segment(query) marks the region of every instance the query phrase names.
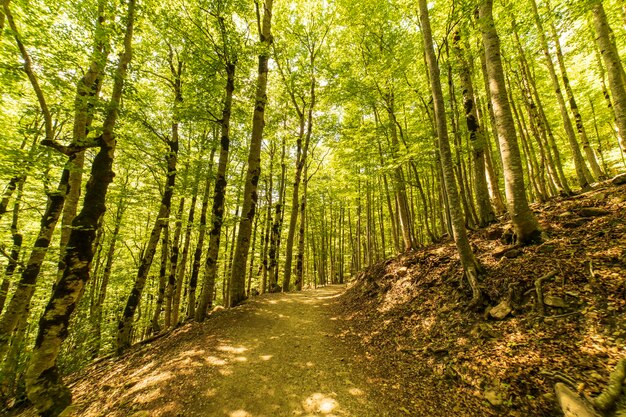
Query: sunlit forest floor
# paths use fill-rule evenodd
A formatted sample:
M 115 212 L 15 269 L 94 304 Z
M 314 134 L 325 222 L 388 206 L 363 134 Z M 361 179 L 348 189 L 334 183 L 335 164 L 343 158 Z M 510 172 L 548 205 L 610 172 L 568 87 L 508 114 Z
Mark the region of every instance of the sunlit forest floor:
M 393 398 L 399 409 L 412 416 L 562 416 L 553 393 L 554 384 L 565 379 L 574 380 L 582 394 L 597 395 L 606 384 L 610 372 L 621 357 L 626 355 L 626 188 L 605 183 L 591 192 L 533 207 L 547 236 L 543 245 L 520 248 L 505 246 L 507 231 L 500 224 L 471 234 L 471 241 L 486 271 L 482 285 L 485 298 L 484 310 L 468 312 L 466 305 L 472 293 L 462 278 L 459 260 L 452 242 L 445 242 L 377 264 L 362 272 L 340 301 L 341 315 L 346 321 L 345 338 L 351 345 L 363 345 L 362 363 L 369 368 L 383 397 Z M 535 280 L 551 276 L 540 283 L 545 308 L 542 315 L 536 300 Z
M 214 312 L 204 324 L 189 323 L 161 338 L 136 347 L 120 359 L 104 359 L 67 378 L 75 399 L 72 416 L 215 416 L 238 417 L 310 416 L 561 416 L 553 390 L 554 383 L 570 378 L 582 394 L 597 395 L 604 386 L 613 367 L 626 353 L 626 185 L 614 186 L 607 182 L 587 193 L 534 206 L 545 233 L 544 244 L 518 248 L 509 244 L 506 222 L 471 233 L 472 245 L 486 271 L 481 283 L 485 302 L 478 310 L 466 308 L 472 293 L 463 279 L 455 246 L 448 240 L 377 264 L 359 273 L 346 290 L 338 285 L 295 293 L 261 295 L 236 308 Z M 540 287 L 543 312 L 536 298 Z M 34 415 L 29 409 L 20 415 Z

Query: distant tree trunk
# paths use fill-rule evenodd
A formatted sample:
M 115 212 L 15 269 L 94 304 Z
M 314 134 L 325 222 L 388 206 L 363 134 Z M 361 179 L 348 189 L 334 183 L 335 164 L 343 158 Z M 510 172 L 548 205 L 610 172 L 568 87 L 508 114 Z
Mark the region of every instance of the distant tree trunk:
M 90 317 L 93 329 L 93 336 L 95 340 L 92 356 L 93 359 L 98 355 L 101 347 L 101 333 L 103 308 L 108 286 L 112 272 L 112 268 L 115 257 L 116 246 L 119 236 L 122 220 L 126 207 L 124 200 L 124 194 L 125 190 L 122 190 L 117 205 L 117 210 L 114 221 L 115 226 L 113 231 L 106 256 L 106 260 L 101 281 L 97 291 Z M 92 283 L 95 287 L 96 282 Z
M 232 106 L 232 100 L 234 89 L 235 71 L 236 67 L 234 63 L 227 63 L 225 66 L 227 78 L 226 82 L 224 103 L 221 122 L 220 151 L 214 189 L 211 222 L 211 229 L 209 233 L 209 245 L 206 257 L 203 284 L 195 314 L 196 321 L 203 321 L 207 314 L 208 310 L 212 305 L 213 296 L 215 289 L 215 282 L 217 274 L 217 265 L 224 214 L 224 207 L 227 181 L 226 177 L 230 142 L 230 121 Z
M 259 216 L 256 216 L 254 223 L 253 231 L 252 236 L 252 241 L 251 245 L 252 251 L 250 255 L 250 262 L 247 275 L 247 283 L 246 296 L 249 297 L 250 295 L 252 277 L 255 257 L 256 239 L 258 228 L 258 223 Z
M 589 142 L 579 109 L 572 90 L 567 73 L 563 54 L 561 48 L 559 35 L 553 22 L 550 25 L 552 36 L 556 51 L 557 60 L 561 73 L 563 83 L 570 106 L 570 109 L 574 117 L 576 126 L 584 152 L 592 170 L 598 179 L 604 176 L 603 172 L 598 164 L 593 150 L 590 146 Z M 589 181 L 593 181 L 593 177 L 584 164 L 586 170 L 585 174 Z
M 162 227 L 161 250 L 161 254 L 159 274 L 159 284 L 157 292 L 157 298 L 149 332 L 151 334 L 161 332 L 161 327 L 159 322 L 165 298 L 165 294 L 167 286 L 167 280 L 168 276 L 167 269 L 169 258 L 169 226 L 166 222 Z
M 183 62 L 179 60 L 176 67 L 172 61 L 174 57 L 170 56 L 170 65 L 172 72 L 174 91 L 174 118 L 171 137 L 167 141 L 169 150 L 166 156 L 167 170 L 165 185 L 158 213 L 145 251 L 142 257 L 134 283 L 121 318 L 118 322 L 116 345 L 117 354 L 120 354 L 132 344 L 132 332 L 134 316 L 140 302 L 143 291 L 156 251 L 162 228 L 167 223 L 170 213 L 171 201 L 175 186 L 177 158 L 179 146 L 177 107 L 182 101 L 182 83 L 181 78 L 183 66 Z
M 257 199 L 257 187 L 261 172 L 260 155 L 262 138 L 263 136 L 265 107 L 267 102 L 267 78 L 268 72 L 269 50 L 272 43 L 271 28 L 271 21 L 273 0 L 264 0 L 262 25 L 258 22 L 261 28 L 260 41 L 262 45 L 259 57 L 258 74 L 252 130 L 248 160 L 248 169 L 246 174 L 242 215 L 240 223 L 230 282 L 230 289 L 229 306 L 234 306 L 242 302 L 245 298 L 245 268 L 250 242 L 251 229 L 255 214 Z
M 164 324 L 166 328 L 176 325 L 176 321 L 173 318 L 175 314 L 174 312 L 176 308 L 174 300 L 175 300 L 177 289 L 177 274 L 179 262 L 180 248 L 180 244 L 182 229 L 182 218 L 184 211 L 185 198 L 181 198 L 180 200 L 175 222 L 174 236 L 172 240 L 170 259 L 170 270 L 168 275 L 165 298 Z
M 528 204 L 526 197 L 521 159 L 513 120 L 507 94 L 500 53 L 500 41 L 496 31 L 492 13 L 493 0 L 484 0 L 479 8 L 480 22 L 486 58 L 486 66 L 492 103 L 500 146 L 500 150 L 503 163 L 508 210 L 512 220 L 518 242 L 524 244 L 535 242 L 541 240 L 541 234 L 538 223 Z
M 216 149 L 213 145 L 209 159 L 209 165 L 207 171 L 204 190 L 202 200 L 201 213 L 199 221 L 199 231 L 197 244 L 194 252 L 192 268 L 189 284 L 189 290 L 187 314 L 187 319 L 192 319 L 195 317 L 196 303 L 196 291 L 200 267 L 205 235 L 206 233 L 206 218 L 211 187 L 211 178 L 213 174 L 213 164 L 214 156 Z
M 478 275 L 481 269 L 471 249 L 464 224 L 465 223 L 455 178 L 446 122 L 446 113 L 440 79 L 440 72 L 435 54 L 428 12 L 428 5 L 427 0 L 419 0 L 420 20 L 420 27 L 424 43 L 426 58 L 428 65 L 431 88 L 433 96 L 437 133 L 439 140 L 439 151 L 441 158 L 445 187 L 448 198 L 454 238 L 464 271 L 472 290 L 472 303 L 477 304 L 481 299 L 481 291 L 478 285 Z
M 484 134 L 478 121 L 476 106 L 474 100 L 474 92 L 471 74 L 470 66 L 463 52 L 463 49 L 460 44 L 461 37 L 459 31 L 454 38 L 454 44 L 456 53 L 461 63 L 460 77 L 464 103 L 466 123 L 472 148 L 472 153 L 474 173 L 474 190 L 478 207 L 479 220 L 479 224 L 482 228 L 495 221 L 495 214 L 490 203 L 489 194 L 485 169 L 485 145 Z
M 597 43 L 600 49 L 605 65 L 607 72 L 609 84 L 613 100 L 613 109 L 615 116 L 615 121 L 619 132 L 619 136 L 621 140 L 620 145 L 623 151 L 626 152 L 626 82 L 623 77 L 623 67 L 614 42 L 612 31 L 608 23 L 603 6 L 602 1 L 597 1 L 592 8 L 594 24 L 597 38 Z
M 194 183 L 186 227 L 185 232 L 182 255 L 180 262 L 178 262 L 178 267 L 175 296 L 173 302 L 172 313 L 172 325 L 175 326 L 179 324 L 180 305 L 182 292 L 189 253 L 190 244 L 195 214 L 195 208 L 197 201 L 199 178 Z M 192 303 L 196 301 L 194 296 L 194 301 L 190 300 Z M 195 294 L 195 284 L 193 290 Z
M 399 227 L 404 244 L 404 251 L 409 251 L 415 248 L 412 230 L 412 222 L 410 216 L 406 192 L 406 186 L 403 171 L 401 166 L 397 166 L 394 170 L 394 179 L 393 183 L 395 190 L 397 207 L 397 211 L 399 219 Z M 389 93 L 387 100 L 387 110 L 389 118 L 389 125 L 393 158 L 398 158 L 399 143 L 395 118 L 394 101 L 393 93 Z
M 62 383 L 56 363 L 60 348 L 67 336 L 70 317 L 82 295 L 89 276 L 90 265 L 93 258 L 93 250 L 92 246 L 100 219 L 106 209 L 105 203 L 108 187 L 114 176 L 112 168 L 116 144 L 114 130 L 118 116 L 127 69 L 132 57 L 132 41 L 135 5 L 135 0 L 129 0 L 123 49 L 115 72 L 111 96 L 102 129 L 102 136 L 98 144 L 100 148 L 93 161 L 82 209 L 74 219 L 65 255 L 65 269 L 63 275 L 54 288 L 50 299 L 40 320 L 38 333 L 25 376 L 27 396 L 41 415 L 58 415 L 71 403 L 71 391 Z
M 266 292 L 268 287 L 269 257 L 270 237 L 272 229 L 273 188 L 274 160 L 276 148 L 274 141 L 270 145 L 270 163 L 268 179 L 267 192 L 266 190 L 267 205 L 266 222 L 264 230 L 262 260 L 262 265 L 263 269 L 262 274 L 262 282 L 260 288 L 260 293 L 262 294 Z
M 300 218 L 298 238 L 298 249 L 296 259 L 296 275 L 295 286 L 297 291 L 301 291 L 304 283 L 304 251 L 306 223 L 306 212 L 308 180 L 308 165 L 305 164 L 303 172 L 303 189 L 302 198 L 300 204 Z

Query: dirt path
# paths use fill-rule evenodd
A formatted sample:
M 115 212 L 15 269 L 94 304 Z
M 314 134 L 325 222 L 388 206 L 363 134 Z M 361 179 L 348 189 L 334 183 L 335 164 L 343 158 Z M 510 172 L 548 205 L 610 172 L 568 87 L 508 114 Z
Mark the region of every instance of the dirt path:
M 262 296 L 240 307 L 215 314 L 203 324 L 186 325 L 174 334 L 137 350 L 117 361 L 105 362 L 91 369 L 88 375 L 72 383 L 76 406 L 76 416 L 204 416 L 252 417 L 293 416 L 381 416 L 393 415 L 382 410 L 367 391 L 367 378 L 354 368 L 352 359 L 357 353 L 343 343 L 331 307 L 345 288 L 338 286 L 331 286 L 313 291 L 289 294 L 273 294 Z

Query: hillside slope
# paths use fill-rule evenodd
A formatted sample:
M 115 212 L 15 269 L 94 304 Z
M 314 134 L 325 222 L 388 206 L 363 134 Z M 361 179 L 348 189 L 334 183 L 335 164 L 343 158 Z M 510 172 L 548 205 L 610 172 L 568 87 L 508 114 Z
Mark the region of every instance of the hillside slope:
M 595 396 L 607 382 L 609 373 L 620 358 L 626 356 L 626 185 L 615 186 L 608 182 L 587 193 L 534 206 L 546 235 L 546 241 L 538 246 L 518 248 L 506 246 L 507 230 L 498 225 L 471 234 L 471 241 L 486 272 L 482 285 L 486 301 L 483 311 L 468 311 L 465 306 L 471 297 L 470 289 L 462 278 L 462 270 L 452 242 L 441 243 L 375 265 L 360 273 L 342 298 L 340 313 L 345 321 L 345 338 L 363 346 L 362 362 L 375 377 L 382 390 L 410 416 L 561 416 L 553 391 L 554 383 L 568 378 L 579 384 L 578 389 Z M 543 316 L 536 300 L 535 282 L 542 276 Z

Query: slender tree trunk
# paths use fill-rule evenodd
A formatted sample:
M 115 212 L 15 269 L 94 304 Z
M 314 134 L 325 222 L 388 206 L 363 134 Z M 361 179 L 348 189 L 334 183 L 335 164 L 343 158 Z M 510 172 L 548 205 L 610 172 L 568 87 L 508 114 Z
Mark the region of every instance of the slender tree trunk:
M 78 145 L 84 144 L 94 117 L 94 109 L 101 89 L 104 70 L 110 50 L 107 31 L 104 25 L 106 19 L 105 12 L 106 1 L 98 0 L 98 10 L 91 61 L 89 68 L 78 83 L 75 97 L 72 142 Z M 70 158 L 69 165 L 70 174 L 69 181 L 69 189 L 64 206 L 61 221 L 61 228 L 58 275 L 58 279 L 62 275 L 64 268 L 63 262 L 65 249 L 69 240 L 71 229 L 71 224 L 76 214 L 78 208 L 82 185 L 83 168 L 85 157 L 85 151 L 79 151 Z
M 145 285 L 156 251 L 162 228 L 167 222 L 169 218 L 171 203 L 175 185 L 177 158 L 179 146 L 179 135 L 178 130 L 179 126 L 177 108 L 182 101 L 182 74 L 183 62 L 179 61 L 176 67 L 169 57 L 173 80 L 174 92 L 172 133 L 168 143 L 169 151 L 166 156 L 167 168 L 167 173 L 164 191 L 156 220 L 150 235 L 147 247 L 142 257 L 136 277 L 121 318 L 118 322 L 116 345 L 117 353 L 120 354 L 130 346 L 132 341 L 132 331 L 135 312 L 138 308 Z
M 597 38 L 597 43 L 600 49 L 607 72 L 609 84 L 613 100 L 613 109 L 615 116 L 615 122 L 619 132 L 620 144 L 623 151 L 626 152 L 626 80 L 622 77 L 623 71 L 623 67 L 614 42 L 612 31 L 608 23 L 603 6 L 602 1 L 597 1 L 592 8 L 594 24 Z
M 260 293 L 262 294 L 266 292 L 268 287 L 269 258 L 270 238 L 272 227 L 273 185 L 273 171 L 275 151 L 275 146 L 273 142 L 270 146 L 270 166 L 269 170 L 267 191 L 266 195 L 267 199 L 267 204 L 266 223 L 264 232 L 262 261 L 263 263 L 263 272 Z
M 452 158 L 448 137 L 443 94 L 440 79 L 440 73 L 434 49 L 429 17 L 427 0 L 419 0 L 420 20 L 420 26 L 424 43 L 426 58 L 428 65 L 431 87 L 434 103 L 435 117 L 439 146 L 439 151 L 441 159 L 446 192 L 448 196 L 454 238 L 466 276 L 472 289 L 472 303 L 477 304 L 481 298 L 481 293 L 478 283 L 478 275 L 481 269 L 471 249 L 464 224 L 464 220 L 454 174 Z
M 567 73 L 564 57 L 561 48 L 559 36 L 553 22 L 550 25 L 553 41 L 556 51 L 557 61 L 559 65 L 561 76 L 567 97 L 570 105 L 570 109 L 573 115 L 580 140 L 588 162 L 596 177 L 600 178 L 604 176 L 600 167 L 597 162 L 593 149 L 590 146 L 589 142 L 579 109 L 572 90 Z M 593 182 L 593 177 L 585 164 L 585 174 L 588 181 Z
M 195 319 L 200 322 L 204 320 L 212 303 L 217 273 L 217 263 L 219 256 L 221 233 L 224 217 L 224 207 L 226 194 L 227 174 L 230 140 L 230 121 L 234 88 L 236 65 L 231 63 L 226 63 L 225 68 L 227 77 L 225 91 L 224 106 L 222 111 L 220 145 L 220 151 L 213 196 L 211 227 L 209 234 L 209 246 L 207 252 L 202 288 L 195 313 Z
M 41 415 L 59 415 L 71 402 L 71 394 L 68 388 L 62 383 L 56 363 L 60 348 L 67 335 L 70 317 L 82 295 L 89 276 L 90 265 L 93 258 L 92 246 L 100 219 L 106 209 L 105 203 L 108 187 L 114 176 L 112 168 L 116 143 L 114 136 L 114 129 L 118 117 L 124 83 L 128 66 L 132 57 L 132 41 L 135 5 L 135 0 L 129 0 L 124 45 L 115 74 L 111 97 L 103 124 L 100 148 L 93 161 L 82 209 L 74 219 L 65 255 L 65 269 L 63 275 L 54 288 L 50 299 L 39 322 L 39 330 L 25 376 L 27 396 Z
M 106 298 L 107 290 L 111 275 L 115 255 L 116 247 L 121 227 L 121 223 L 126 207 L 124 200 L 124 194 L 125 190 L 122 190 L 117 206 L 117 211 L 114 219 L 115 224 L 107 252 L 106 260 L 100 284 L 97 290 L 97 294 L 94 301 L 91 317 L 90 316 L 93 329 L 94 345 L 92 352 L 92 358 L 95 358 L 99 353 L 101 346 L 101 337 L 102 317 L 104 302 Z M 95 287 L 96 282 L 92 283 Z M 95 271 L 93 276 L 96 276 Z
M 161 254 L 159 274 L 159 284 L 157 292 L 157 299 L 155 305 L 155 309 L 152 318 L 149 334 L 161 332 L 161 327 L 159 322 L 165 298 L 165 294 L 167 286 L 167 277 L 168 279 L 167 269 L 169 258 L 169 226 L 166 222 L 162 228 L 161 249 Z
M 47 205 L 41 220 L 40 229 L 28 260 L 15 290 L 4 314 L 0 320 L 0 361 L 4 358 L 9 344 L 10 338 L 20 320 L 28 314 L 31 300 L 36 288 L 36 283 L 56 225 L 61 215 L 69 180 L 69 170 L 65 169 L 56 191 L 49 193 Z
M 175 314 L 174 312 L 176 308 L 174 299 L 175 300 L 177 288 L 177 274 L 179 262 L 180 248 L 180 242 L 182 230 L 182 218 L 184 210 L 184 205 L 185 199 L 181 197 L 175 221 L 174 237 L 172 241 L 170 259 L 170 270 L 168 276 L 165 298 L 165 311 L 164 318 L 166 328 L 176 325 L 176 321 L 173 318 Z
M 202 254 L 206 232 L 206 222 L 209 198 L 211 187 L 211 178 L 213 174 L 213 164 L 214 156 L 216 149 L 213 145 L 209 159 L 209 165 L 207 171 L 204 190 L 202 200 L 201 213 L 199 221 L 199 231 L 197 244 L 194 252 L 191 275 L 189 282 L 189 292 L 187 314 L 187 318 L 191 319 L 195 318 L 196 304 L 196 291 L 201 261 Z
M 307 191 L 309 178 L 308 177 L 308 165 L 305 164 L 303 172 L 303 189 L 302 198 L 300 204 L 300 219 L 298 239 L 298 247 L 296 263 L 296 275 L 295 286 L 297 291 L 301 291 L 304 283 L 304 251 L 306 223 L 306 217 Z
M 585 172 L 586 168 L 574 130 L 569 116 L 564 98 L 561 89 L 559 80 L 553 63 L 545 33 L 541 19 L 538 13 L 536 2 L 535 0 L 531 0 L 534 20 L 537 27 L 540 42 L 550 77 L 559 106 L 560 113 L 572 153 L 579 186 L 584 189 L 588 188 L 589 184 Z
M 503 163 L 508 210 L 512 220 L 518 242 L 524 244 L 541 240 L 541 234 L 538 223 L 528 204 L 525 192 L 523 173 L 516 133 L 507 94 L 500 53 L 500 41 L 496 31 L 492 13 L 493 0 L 484 0 L 479 9 L 480 23 L 485 51 L 487 75 L 489 80 L 489 86 L 500 146 L 500 150 Z
M 246 175 L 242 215 L 239 228 L 239 233 L 235 250 L 234 261 L 231 278 L 229 306 L 234 306 L 242 302 L 245 298 L 245 267 L 249 248 L 252 223 L 254 219 L 257 200 L 257 187 L 261 172 L 260 155 L 262 138 L 263 136 L 265 107 L 267 102 L 267 83 L 269 51 L 272 42 L 271 29 L 271 21 L 273 0 L 264 0 L 264 5 L 262 25 L 260 36 L 263 51 L 259 56 L 258 76 L 253 121 L 253 125 L 248 158 L 248 170 Z
M 476 107 L 474 100 L 474 92 L 471 74 L 470 66 L 463 52 L 460 42 L 460 34 L 458 31 L 454 39 L 455 50 L 461 65 L 460 77 L 463 96 L 466 123 L 469 134 L 469 138 L 472 145 L 472 153 L 474 173 L 474 190 L 478 208 L 479 220 L 479 224 L 482 228 L 495 221 L 495 214 L 490 204 L 489 193 L 487 185 L 487 179 L 485 171 L 485 145 L 484 134 L 478 122 Z
M 23 237 L 21 233 L 19 233 L 18 223 L 23 192 L 23 188 L 25 183 L 26 177 L 22 177 L 22 180 L 17 185 L 17 193 L 13 208 L 13 213 L 11 225 L 10 227 L 12 236 L 12 246 L 9 259 L 6 267 L 5 272 L 0 289 L 0 313 L 3 311 L 11 281 L 18 265 L 18 261 L 22 246 Z M 0 363 L 1 361 L 2 355 L 0 355 Z M 0 335 L 0 341 L 2 338 Z
M 404 244 L 404 251 L 409 251 L 414 249 L 414 242 L 412 236 L 412 223 L 410 216 L 406 192 L 406 188 L 403 171 L 401 166 L 397 166 L 394 170 L 394 179 L 393 184 L 395 191 L 397 206 L 397 211 L 399 219 L 399 226 Z M 397 132 L 397 127 L 395 122 L 394 103 L 393 93 L 390 93 L 387 98 L 387 110 L 389 117 L 389 125 L 393 157 L 398 158 L 399 142 Z
M 176 288 L 172 311 L 172 325 L 175 326 L 179 324 L 180 305 L 182 292 L 189 253 L 191 238 L 195 214 L 195 208 L 197 201 L 198 187 L 199 181 L 196 180 L 193 187 L 192 196 L 185 232 L 182 256 L 181 260 L 178 264 L 178 269 L 176 283 Z M 195 296 L 193 299 L 189 298 L 191 304 L 195 303 Z M 193 291 L 195 295 L 195 284 L 194 285 Z

